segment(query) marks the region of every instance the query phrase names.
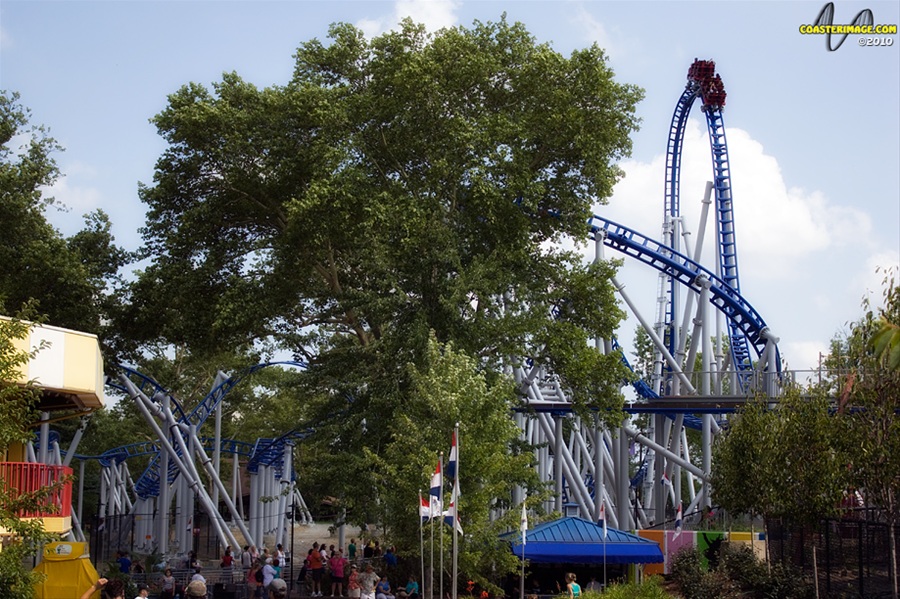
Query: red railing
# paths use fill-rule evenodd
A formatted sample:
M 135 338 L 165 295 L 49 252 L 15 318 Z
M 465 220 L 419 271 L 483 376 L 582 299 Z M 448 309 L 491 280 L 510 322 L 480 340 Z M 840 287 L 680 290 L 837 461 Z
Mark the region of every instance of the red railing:
M 71 477 L 73 471 L 71 467 L 31 463 L 11 462 L 0 462 L 0 487 L 4 488 L 10 500 L 16 500 L 23 494 L 46 489 L 59 482 L 65 477 Z M 66 517 L 71 515 L 72 483 L 70 479 L 53 489 L 44 497 L 37 501 L 40 507 L 35 510 L 21 510 L 16 515 L 21 518 Z

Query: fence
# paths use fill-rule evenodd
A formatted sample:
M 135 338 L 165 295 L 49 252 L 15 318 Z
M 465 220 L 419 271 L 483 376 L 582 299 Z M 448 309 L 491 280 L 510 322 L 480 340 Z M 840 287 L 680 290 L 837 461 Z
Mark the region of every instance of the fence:
M 861 518 L 855 519 L 823 520 L 814 528 L 788 527 L 777 521 L 769 521 L 767 530 L 770 559 L 798 567 L 811 576 L 817 572 L 820 597 L 891 597 L 889 527 L 885 523 Z

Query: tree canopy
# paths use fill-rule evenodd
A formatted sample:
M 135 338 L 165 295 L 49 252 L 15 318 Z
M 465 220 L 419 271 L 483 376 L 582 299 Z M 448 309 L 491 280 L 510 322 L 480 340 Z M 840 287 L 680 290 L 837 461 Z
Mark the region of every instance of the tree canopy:
M 244 346 L 267 338 L 315 365 L 331 364 L 333 372 L 347 373 L 397 336 L 408 355 L 421 355 L 430 331 L 498 371 L 508 356 L 526 356 L 552 365 L 581 400 L 618 396 L 619 367 L 587 346 L 589 336 L 609 336 L 621 317 L 608 282 L 610 264 L 584 265 L 580 255 L 559 248 L 564 237 L 584 239 L 591 202 L 607 198 L 620 172 L 613 162 L 629 153 L 639 89 L 615 82 L 600 48 L 579 50 L 567 59 L 535 40 L 520 25 L 503 21 L 441 31 L 431 37 L 407 20 L 401 29 L 368 41 L 352 25 L 333 25 L 330 46 L 313 39 L 298 48 L 294 77 L 286 86 L 258 89 L 231 72 L 209 90 L 195 83 L 181 87 L 154 121 L 170 146 L 158 162 L 153 184 L 140 190 L 148 209 L 144 252 L 151 261 L 131 290 L 131 308 L 125 319 L 131 339 L 185 343 L 195 351 Z
M 148 209 L 141 257 L 148 261 L 131 287 L 118 326 L 136 356 L 148 348 L 182 347 L 199 357 L 227 350 L 242 354 L 288 352 L 310 365 L 291 386 L 292 401 L 303 407 L 286 427 L 316 425 L 307 472 L 319 472 L 359 524 L 387 505 L 414 510 L 413 490 L 426 483 L 436 449 L 448 444 L 454 421 L 460 421 L 473 450 L 472 482 L 462 484 L 469 514 L 487 514 L 490 503 L 516 483 L 529 485 L 508 421 L 519 397 L 508 375 L 511 365 L 526 360 L 551 367 L 580 406 L 602 407 L 615 421 L 622 405 L 621 382 L 626 375 L 618 355 L 604 355 L 588 340 L 611 337 L 622 316 L 609 282 L 615 263 L 588 264 L 570 243 L 586 241 L 591 205 L 605 201 L 622 173 L 614 163 L 629 154 L 641 89 L 616 81 L 602 50 L 594 45 L 565 57 L 504 19 L 431 33 L 407 20 L 398 29 L 370 40 L 351 24 L 332 25 L 327 44 L 314 39 L 299 45 L 293 76 L 286 84 L 260 89 L 231 72 L 210 87 L 190 82 L 169 96 L 167 107 L 152 120 L 169 145 L 157 163 L 153 182 L 139 189 Z M 448 387 L 422 381 L 442 379 L 450 361 L 457 385 L 469 388 L 457 402 Z M 385 513 L 385 522 L 399 534 L 406 528 Z M 378 478 L 397 469 L 397 479 Z

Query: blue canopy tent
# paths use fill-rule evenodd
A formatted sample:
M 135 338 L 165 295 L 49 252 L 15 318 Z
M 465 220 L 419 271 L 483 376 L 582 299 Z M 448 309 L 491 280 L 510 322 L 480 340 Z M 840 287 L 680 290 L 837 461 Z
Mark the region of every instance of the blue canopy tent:
M 602 526 L 580 518 L 568 517 L 541 524 L 527 531 L 524 558 L 534 563 L 629 564 L 640 563 L 661 563 L 665 560 L 658 543 L 616 529 L 608 528 L 606 540 L 604 542 Z M 520 531 L 504 534 L 504 539 L 510 542 L 512 551 L 518 557 L 523 557 L 523 548 Z

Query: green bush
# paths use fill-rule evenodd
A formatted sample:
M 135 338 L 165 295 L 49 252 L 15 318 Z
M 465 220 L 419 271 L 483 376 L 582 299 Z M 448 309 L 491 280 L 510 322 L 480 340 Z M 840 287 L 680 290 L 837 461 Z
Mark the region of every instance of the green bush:
M 767 599 L 808 599 L 815 596 L 814 588 L 799 572 L 788 566 L 781 564 L 773 564 L 761 595 Z
M 584 594 L 584 599 L 591 599 L 588 595 L 594 595 L 596 599 L 667 599 L 671 596 L 663 589 L 660 578 L 655 577 L 650 577 L 640 584 L 633 583 L 621 584 L 615 584 L 607 588 L 606 592 L 602 594 L 589 592 Z
M 704 573 L 702 566 L 701 557 L 697 549 L 693 548 L 683 548 L 672 557 L 671 574 L 673 579 L 677 583 L 685 597 L 690 598 L 693 594 L 699 590 Z
M 758 559 L 749 545 L 726 543 L 722 549 L 720 559 L 719 570 L 723 572 L 743 590 L 750 591 L 763 588 L 767 585 L 769 574 L 765 563 Z
M 672 578 L 678 585 L 685 599 L 728 599 L 740 597 L 756 597 L 762 599 L 807 599 L 813 596 L 812 588 L 802 575 L 780 564 L 773 565 L 769 568 L 757 558 L 749 546 L 727 544 L 723 546 L 717 570 L 706 572 L 703 568 L 700 554 L 695 548 L 685 548 L 674 555 L 672 563 Z

